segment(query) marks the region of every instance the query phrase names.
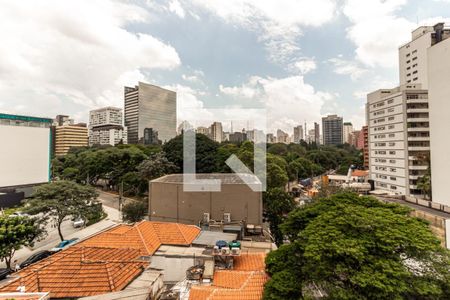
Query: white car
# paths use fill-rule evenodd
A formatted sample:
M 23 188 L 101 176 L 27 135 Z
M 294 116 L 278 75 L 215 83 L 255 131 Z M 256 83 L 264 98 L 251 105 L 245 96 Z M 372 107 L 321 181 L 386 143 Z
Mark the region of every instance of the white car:
M 80 218 L 78 218 L 74 220 L 72 224 L 74 228 L 77 228 L 82 227 L 86 224 L 85 223 L 84 219 Z
M 31 216 L 29 214 L 18 211 L 15 212 L 10 214 L 9 217 L 27 217 Z

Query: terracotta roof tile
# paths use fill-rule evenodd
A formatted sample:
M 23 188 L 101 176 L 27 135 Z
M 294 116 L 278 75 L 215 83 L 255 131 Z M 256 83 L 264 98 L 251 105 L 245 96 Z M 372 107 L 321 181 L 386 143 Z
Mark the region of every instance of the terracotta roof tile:
M 27 292 L 34 292 L 41 291 L 50 292 L 51 298 L 74 298 L 102 294 L 121 290 L 136 278 L 149 263 L 137 260 L 141 255 L 152 255 L 162 244 L 179 245 L 190 245 L 200 232 L 197 226 L 169 223 L 144 221 L 134 225 L 119 225 L 105 232 L 100 233 L 90 238 L 49 257 L 18 272 L 19 277 L 8 284 L 0 288 L 0 292 L 14 292 L 19 285 L 25 285 Z
M 217 270 L 214 274 L 212 286 L 193 286 L 190 291 L 189 298 L 191 300 L 257 300 L 262 299 L 264 285 L 268 279 L 268 277 L 264 270 L 265 265 L 264 264 L 265 254 L 261 253 L 244 254 L 234 259 L 234 270 Z
M 133 249 L 95 248 L 89 247 L 74 246 L 51 256 L 18 272 L 18 278 L 7 285 L 0 288 L 0 292 L 12 292 L 16 291 L 19 285 L 24 285 L 27 292 L 44 292 L 49 291 L 51 298 L 81 297 L 106 293 L 121 290 L 131 281 L 142 272 L 143 268 L 149 263 L 136 260 L 139 255 L 139 250 Z
M 81 245 L 86 246 L 106 247 L 139 249 L 142 255 L 152 255 L 162 244 L 177 245 L 190 245 L 200 232 L 200 230 L 197 226 L 172 223 L 144 221 L 133 226 L 129 225 L 121 225 L 114 228 L 80 243 Z

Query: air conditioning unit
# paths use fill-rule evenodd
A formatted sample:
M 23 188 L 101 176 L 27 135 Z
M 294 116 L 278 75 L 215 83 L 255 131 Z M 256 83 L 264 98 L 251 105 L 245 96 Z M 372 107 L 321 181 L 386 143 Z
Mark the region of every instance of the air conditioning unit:
M 231 223 L 231 213 L 224 213 L 223 216 L 224 223 Z
M 220 250 L 218 246 L 214 246 L 213 251 L 214 254 L 219 254 L 220 252 Z
M 208 213 L 203 213 L 203 223 L 209 223 L 210 221 L 210 214 Z
M 224 255 L 228 255 L 230 253 L 229 248 L 223 247 L 225 248 L 221 248 L 221 254 Z
M 240 251 L 242 250 L 236 247 L 233 247 L 231 250 L 231 254 L 234 255 L 240 255 Z

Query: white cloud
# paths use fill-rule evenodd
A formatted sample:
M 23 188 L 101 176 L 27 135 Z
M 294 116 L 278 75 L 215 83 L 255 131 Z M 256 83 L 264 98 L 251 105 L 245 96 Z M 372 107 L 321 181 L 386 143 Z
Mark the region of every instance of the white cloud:
M 404 18 L 396 16 L 395 13 L 407 3 L 407 0 L 347 0 L 344 5 L 343 12 L 353 24 L 348 29 L 347 36 L 356 46 L 356 56 L 359 61 L 369 66 L 395 67 L 398 62 L 398 47 L 409 39 L 415 24 Z
M 182 79 L 188 82 L 195 83 L 203 84 L 203 82 L 204 72 L 200 70 L 194 70 L 193 69 L 192 74 L 188 75 L 189 74 L 182 74 Z
M 185 1 L 185 5 L 191 4 L 192 9 L 199 8 L 218 16 L 226 22 L 233 24 L 258 32 L 260 40 L 265 43 L 266 47 L 269 52 L 269 57 L 272 61 L 285 63 L 300 51 L 296 38 L 301 35 L 303 28 L 309 26 L 315 27 L 320 26 L 332 19 L 335 13 L 336 4 L 334 0 L 317 0 L 313 1 L 307 0 L 229 0 L 225 1 L 221 0 L 194 0 L 189 2 Z
M 297 61 L 293 64 L 293 66 L 292 70 L 300 72 L 302 75 L 306 74 L 316 69 L 317 67 L 316 63 L 314 59 L 304 58 Z
M 366 74 L 368 70 L 360 66 L 358 62 L 346 60 L 341 58 L 333 58 L 326 61 L 333 65 L 334 71 L 336 74 L 343 75 L 349 75 L 353 81 L 361 78 L 364 74 Z
M 284 78 L 265 78 L 254 76 L 241 86 L 235 87 L 221 87 L 221 91 L 230 96 L 240 99 L 245 98 L 254 100 L 256 104 L 264 104 L 268 114 L 267 125 L 271 132 L 275 132 L 279 128 L 285 131 L 291 132 L 293 124 L 301 124 L 305 121 L 312 122 L 320 120 L 322 107 L 326 101 L 331 101 L 335 96 L 328 93 L 317 91 L 310 85 L 304 82 L 303 76 L 292 76 Z
M 169 6 L 169 10 L 177 15 L 181 18 L 184 18 L 185 16 L 185 11 L 178 0 L 174 0 L 170 2 Z
M 17 107 L 16 112 L 50 116 L 62 113 L 84 114 L 86 121 L 88 109 L 104 105 L 121 105 L 123 100 L 123 81 L 130 83 L 131 79 L 144 79 L 142 69 L 160 68 L 165 69 L 172 69 L 180 65 L 180 58 L 173 47 L 148 34 L 128 32 L 125 28 L 128 24 L 135 22 L 147 22 L 149 16 L 146 11 L 135 5 L 108 0 L 76 1 L 43 0 L 38 2 L 18 1 L 10 1 L 3 3 L 0 12 L 0 33 L 2 40 L 0 48 L 0 98 L 11 107 Z

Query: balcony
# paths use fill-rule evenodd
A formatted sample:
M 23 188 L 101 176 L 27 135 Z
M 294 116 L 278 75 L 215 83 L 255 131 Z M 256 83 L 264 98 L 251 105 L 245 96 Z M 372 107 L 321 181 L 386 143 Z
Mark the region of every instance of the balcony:
M 429 121 L 429 117 L 419 117 L 413 118 L 415 117 L 409 117 L 411 118 L 407 118 L 407 122 L 409 123 L 420 122 L 427 122 Z
M 407 108 L 407 113 L 428 113 L 429 111 L 429 109 L 427 108 Z
M 406 131 L 411 132 L 425 132 L 423 131 L 427 132 L 429 131 L 429 127 L 410 127 L 406 129 L 408 130 Z
M 407 140 L 410 141 L 430 141 L 430 137 L 428 136 L 429 137 L 425 136 L 423 137 L 419 136 L 417 137 L 413 136 L 415 137 L 407 137 Z
M 407 98 L 406 103 L 427 103 L 428 101 L 428 99 L 426 98 L 421 98 L 417 99 L 408 99 Z
M 430 150 L 430 146 L 408 146 L 408 151 L 428 151 Z
M 417 185 L 411 185 L 410 183 L 409 188 L 412 189 L 417 189 Z
M 421 175 L 409 175 L 409 179 L 412 180 L 416 180 L 420 178 L 421 177 L 423 176 Z
M 428 168 L 428 166 L 426 165 L 409 165 L 409 170 L 427 170 Z

